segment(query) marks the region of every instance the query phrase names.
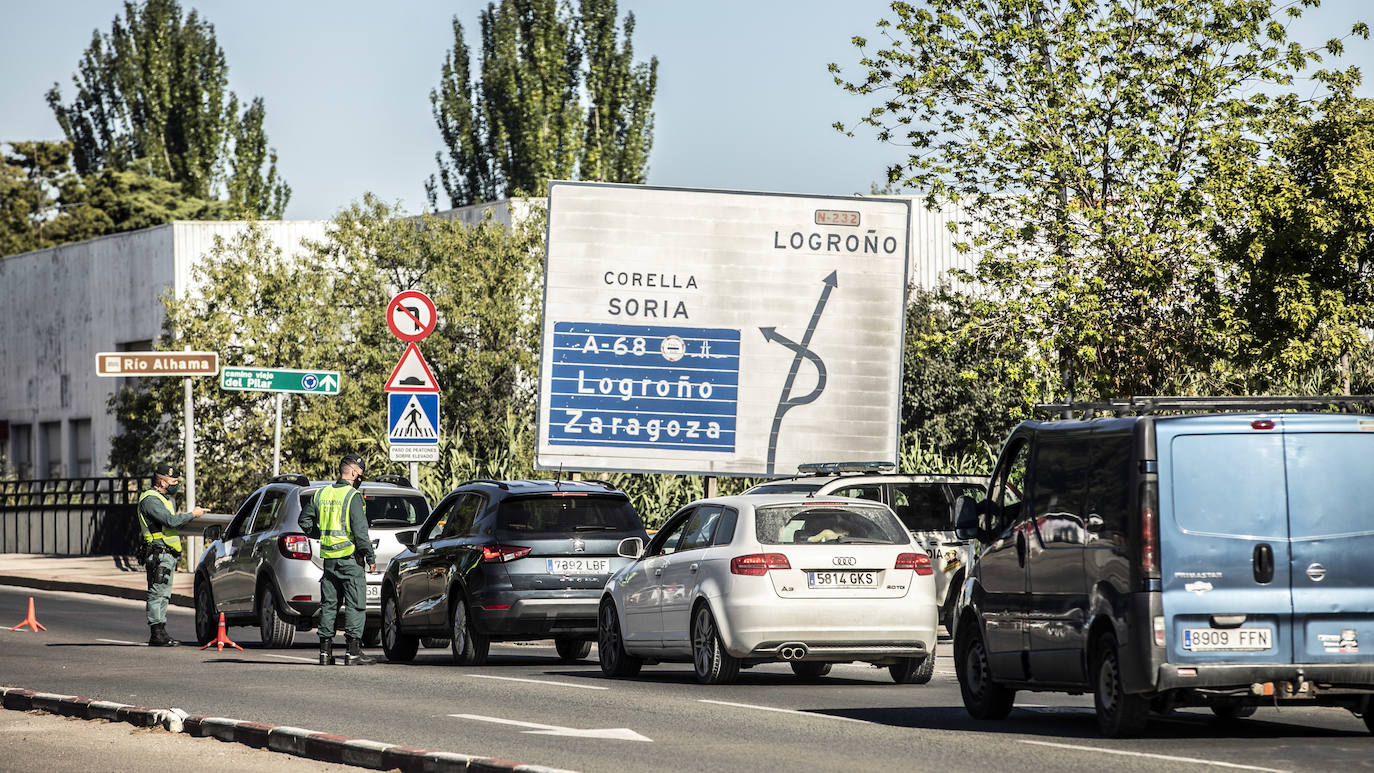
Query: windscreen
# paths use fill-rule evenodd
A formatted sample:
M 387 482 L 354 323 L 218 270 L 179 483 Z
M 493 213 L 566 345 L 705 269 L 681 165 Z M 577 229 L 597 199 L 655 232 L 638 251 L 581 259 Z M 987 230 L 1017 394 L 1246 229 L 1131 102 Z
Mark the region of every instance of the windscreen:
M 820 484 L 814 483 L 787 482 L 760 484 L 749 489 L 746 493 L 753 494 L 801 494 L 814 492 L 819 489 Z
M 565 493 L 527 497 L 514 497 L 503 500 L 499 507 L 496 528 L 497 533 L 511 536 L 573 534 L 643 536 L 642 522 L 627 498 L 576 493 Z
M 910 536 L 889 510 L 882 506 L 815 504 L 793 504 L 759 507 L 756 512 L 756 537 L 761 544 L 808 544 L 833 543 L 856 544 L 904 544 L 910 542 Z

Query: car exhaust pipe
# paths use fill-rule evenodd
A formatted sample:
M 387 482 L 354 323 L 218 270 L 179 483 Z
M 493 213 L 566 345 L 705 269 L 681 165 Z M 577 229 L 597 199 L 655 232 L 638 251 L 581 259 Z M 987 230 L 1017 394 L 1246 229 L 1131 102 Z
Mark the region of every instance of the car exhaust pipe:
M 808 651 L 806 645 L 799 643 L 788 643 L 779 647 L 778 654 L 783 660 L 792 661 L 797 661 L 806 657 Z

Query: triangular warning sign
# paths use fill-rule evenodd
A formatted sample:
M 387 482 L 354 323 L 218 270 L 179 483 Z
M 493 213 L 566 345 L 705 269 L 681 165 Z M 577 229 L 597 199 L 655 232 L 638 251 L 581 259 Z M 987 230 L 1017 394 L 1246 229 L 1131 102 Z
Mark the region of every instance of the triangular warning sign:
M 420 353 L 415 343 L 410 343 L 385 384 L 384 391 L 391 392 L 406 392 L 435 393 L 440 391 L 436 381 L 427 363 Z
M 403 410 L 398 415 L 395 423 L 390 429 L 390 437 L 393 442 L 399 441 L 437 439 L 438 434 L 433 422 L 423 406 L 418 395 L 411 395 Z

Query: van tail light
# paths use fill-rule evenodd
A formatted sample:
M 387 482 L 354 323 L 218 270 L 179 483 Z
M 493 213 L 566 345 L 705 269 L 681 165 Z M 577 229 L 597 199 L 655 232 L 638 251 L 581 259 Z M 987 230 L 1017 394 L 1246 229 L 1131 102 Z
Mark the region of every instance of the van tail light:
M 1153 625 L 1154 643 L 1156 647 L 1164 647 L 1166 644 L 1166 637 L 1165 618 L 1162 616 L 1153 616 Z
M 283 556 L 289 559 L 308 560 L 312 559 L 312 549 L 309 537 L 303 534 L 287 534 L 279 538 L 278 544 L 279 550 Z
M 924 553 L 912 553 L 908 552 L 899 554 L 894 565 L 894 569 L 908 569 L 913 571 L 920 576 L 927 576 L 933 574 L 933 569 L 929 556 Z
M 1157 482 L 1147 481 L 1141 484 L 1139 493 L 1140 499 L 1140 569 L 1145 580 L 1160 578 L 1159 548 L 1158 497 Z
M 504 545 L 493 545 L 489 546 L 481 546 L 483 562 L 509 562 L 525 557 L 532 551 L 531 547 Z
M 731 560 L 730 569 L 732 574 L 755 576 L 765 575 L 770 569 L 790 569 L 790 563 L 785 555 L 778 553 L 763 553 L 737 556 Z

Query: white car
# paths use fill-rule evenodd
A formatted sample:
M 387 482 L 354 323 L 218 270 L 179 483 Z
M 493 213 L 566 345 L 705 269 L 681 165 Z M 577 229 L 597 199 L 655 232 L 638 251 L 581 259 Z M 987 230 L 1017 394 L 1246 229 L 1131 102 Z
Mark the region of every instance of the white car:
M 613 574 L 604 589 L 597 620 L 600 667 L 609 676 L 632 676 L 648 661 L 694 662 L 697 680 L 708 685 L 732 682 L 740 670 L 762 662 L 787 661 L 800 678 L 825 676 L 834 662 L 863 661 L 887 666 L 896 683 L 928 682 L 933 672 L 938 610 L 931 561 L 886 504 L 852 498 L 767 494 L 713 498 L 692 503 L 671 516 L 633 563 Z

